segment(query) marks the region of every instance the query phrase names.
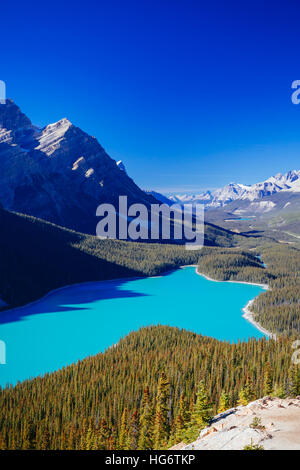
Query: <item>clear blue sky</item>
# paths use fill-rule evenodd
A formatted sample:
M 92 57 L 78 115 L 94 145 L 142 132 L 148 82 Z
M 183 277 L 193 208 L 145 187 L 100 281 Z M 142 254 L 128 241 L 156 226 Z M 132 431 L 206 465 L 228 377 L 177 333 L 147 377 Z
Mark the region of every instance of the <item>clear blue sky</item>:
M 298 0 L 280 1 L 254 1 L 148 0 L 88 0 L 77 2 L 53 0 L 49 2 L 20 1 L 2 2 L 0 24 L 1 53 L 0 78 L 6 81 L 8 94 L 37 125 L 44 125 L 66 116 L 75 124 L 96 137 L 114 159 L 123 159 L 129 173 L 141 187 L 166 191 L 180 191 L 219 187 L 231 181 L 251 183 L 264 179 L 274 173 L 300 167 L 300 107 L 291 103 L 291 82 L 300 78 L 300 5 Z

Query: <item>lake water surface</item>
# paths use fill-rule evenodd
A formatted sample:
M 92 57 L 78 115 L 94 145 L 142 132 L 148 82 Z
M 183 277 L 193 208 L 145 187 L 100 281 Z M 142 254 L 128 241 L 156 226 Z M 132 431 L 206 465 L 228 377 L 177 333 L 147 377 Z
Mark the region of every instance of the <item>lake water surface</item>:
M 242 308 L 262 291 L 262 287 L 236 283 L 210 281 L 196 274 L 194 267 L 186 267 L 159 277 L 127 280 L 96 282 L 67 287 L 51 293 L 36 303 L 0 314 L 0 339 L 6 343 L 6 365 L 0 365 L 0 385 L 13 384 L 19 381 L 55 370 L 88 356 L 103 351 L 110 346 L 117 343 L 121 337 L 142 326 L 161 324 L 175 326 L 220 339 L 234 342 L 252 337 L 260 338 L 264 335 L 242 317 Z

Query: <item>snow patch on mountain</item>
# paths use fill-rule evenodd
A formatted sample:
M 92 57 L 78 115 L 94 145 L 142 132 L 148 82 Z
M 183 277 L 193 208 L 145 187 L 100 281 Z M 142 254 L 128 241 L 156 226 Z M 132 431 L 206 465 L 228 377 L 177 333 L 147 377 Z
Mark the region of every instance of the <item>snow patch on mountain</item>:
M 117 167 L 122 171 L 124 171 L 126 174 L 126 168 L 123 162 L 121 161 L 123 160 L 120 160 L 116 162 Z
M 268 212 L 273 209 L 276 205 L 274 202 L 270 201 L 260 201 L 258 202 L 252 202 L 248 208 L 248 211 L 251 210 L 255 212 Z
M 72 124 L 67 118 L 63 118 L 57 122 L 50 124 L 43 129 L 40 135 L 36 137 L 39 143 L 35 150 L 42 150 L 50 157 L 55 151 L 55 150 L 59 148 L 62 141 L 64 139 L 67 132 L 72 126 Z

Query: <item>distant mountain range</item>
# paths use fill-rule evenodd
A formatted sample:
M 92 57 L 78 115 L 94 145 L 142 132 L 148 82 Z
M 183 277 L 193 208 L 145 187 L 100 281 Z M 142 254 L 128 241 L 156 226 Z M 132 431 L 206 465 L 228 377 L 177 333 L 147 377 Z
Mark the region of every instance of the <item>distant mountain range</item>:
M 138 202 L 148 205 L 157 201 L 150 195 L 141 190 L 127 174 L 123 164 L 112 159 L 94 137 L 88 135 L 65 118 L 60 120 L 41 129 L 33 125 L 28 117 L 22 113 L 17 105 L 11 100 L 7 100 L 5 104 L 0 104 L 0 205 L 6 209 L 32 215 L 68 228 L 82 232 L 95 234 L 96 225 L 98 221 L 95 216 L 98 205 L 105 202 L 118 205 L 118 195 L 127 195 L 129 204 Z
M 173 203 L 178 203 L 182 204 L 191 203 L 201 203 L 205 204 L 207 208 L 216 208 L 223 207 L 237 200 L 260 201 L 267 197 L 269 197 L 280 192 L 295 193 L 300 193 L 300 170 L 294 170 L 284 174 L 279 173 L 260 183 L 256 183 L 252 185 L 247 185 L 236 183 L 230 183 L 222 188 L 212 191 L 208 191 L 192 195 L 190 194 L 168 194 L 166 197 Z M 270 204 L 265 205 L 265 209 L 269 209 L 273 206 Z M 158 196 L 156 192 L 156 199 Z
M 253 233 L 257 230 L 263 230 L 275 236 L 274 231 L 284 232 L 285 234 L 298 239 L 300 234 L 300 170 L 293 170 L 284 174 L 280 173 L 262 182 L 251 185 L 236 183 L 230 183 L 222 188 L 212 191 L 201 192 L 193 194 L 169 194 L 161 195 L 156 192 L 149 192 L 156 198 L 167 204 L 204 204 L 206 211 L 205 221 L 239 233 Z M 235 225 L 240 219 L 242 226 Z M 279 235 L 278 239 L 283 237 Z

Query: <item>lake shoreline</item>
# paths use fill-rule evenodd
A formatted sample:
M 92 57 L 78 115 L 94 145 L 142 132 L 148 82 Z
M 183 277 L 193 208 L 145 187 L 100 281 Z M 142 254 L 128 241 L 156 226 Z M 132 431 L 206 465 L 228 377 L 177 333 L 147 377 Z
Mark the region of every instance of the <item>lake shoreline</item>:
M 11 308 L 7 308 L 1 311 L 0 312 L 0 319 L 2 314 L 6 314 L 20 309 L 25 308 L 32 306 L 45 299 L 53 294 L 65 289 L 78 286 L 86 285 L 90 285 L 95 283 L 110 282 L 124 282 L 142 279 L 153 278 L 160 278 L 170 274 L 178 269 L 182 269 L 190 267 L 196 268 L 195 269 L 196 274 L 201 276 L 210 281 L 215 282 L 220 282 L 237 283 L 251 285 L 261 287 L 266 290 L 270 287 L 266 284 L 252 283 L 244 281 L 231 281 L 233 280 L 223 281 L 214 279 L 205 274 L 198 271 L 198 265 L 183 265 L 175 268 L 170 269 L 155 276 L 127 277 L 116 278 L 104 280 L 94 281 L 87 281 L 82 283 L 78 283 L 66 285 L 50 291 L 40 298 L 29 303 L 24 305 Z M 264 327 L 254 320 L 253 315 L 250 308 L 255 299 L 251 299 L 242 310 L 244 312 L 242 316 L 248 321 L 257 329 L 268 337 L 276 339 L 276 335 L 273 333 L 265 329 Z
M 201 276 L 196 265 L 182 265 L 175 268 L 168 269 L 156 276 L 130 277 L 73 284 L 50 291 L 40 299 L 23 306 L 8 310 L 0 318 L 0 330 L 11 349 L 10 363 L 0 382 L 1 386 L 12 385 L 59 370 L 86 357 L 97 354 L 113 347 L 125 336 L 131 332 L 147 326 L 162 324 L 184 329 L 205 336 L 213 337 L 220 341 L 239 342 L 253 337 L 260 338 L 259 327 L 252 322 L 245 322 L 240 313 L 242 304 L 253 297 L 253 289 L 245 289 L 249 295 L 245 296 L 242 288 L 226 288 L 208 283 L 204 276 L 197 279 L 195 273 Z M 206 296 L 205 305 L 209 308 L 213 294 L 220 289 L 223 294 L 216 299 L 213 316 L 205 315 L 201 318 L 195 310 L 183 320 L 179 305 L 185 305 L 189 299 L 186 290 L 182 288 L 186 279 L 186 288 L 192 286 L 193 303 L 189 303 L 189 308 L 199 300 L 198 287 Z M 128 327 L 128 319 L 124 322 L 121 314 L 119 328 L 113 327 L 111 320 L 103 321 L 107 307 L 118 318 L 122 310 L 130 311 L 130 304 L 135 312 Z M 20 354 L 15 338 L 23 336 L 28 342 L 28 348 L 22 348 L 22 361 L 19 360 Z M 144 286 L 130 286 L 132 281 L 148 282 L 147 278 L 151 284 L 150 290 Z M 105 304 L 102 308 L 96 303 L 100 300 L 115 299 L 120 299 L 113 303 Z M 151 317 L 152 310 L 147 309 L 147 298 L 152 298 L 155 314 Z M 45 340 L 41 341 L 40 327 L 47 332 Z M 141 309 L 144 305 L 147 314 L 141 322 Z M 70 332 L 70 338 L 66 343 L 65 330 Z M 52 352 L 54 337 L 56 348 L 56 355 Z M 180 299 L 175 301 L 177 290 L 177 284 Z M 45 304 L 35 308 L 43 299 Z M 141 297 L 137 302 L 130 297 Z M 56 298 L 55 293 L 64 292 Z M 172 305 L 173 310 L 168 310 L 168 305 Z M 35 350 L 44 352 L 40 356 Z M 46 301 L 54 295 L 54 300 Z M 236 293 L 236 299 L 231 293 Z M 175 272 L 174 284 L 172 279 Z M 230 291 L 226 297 L 226 290 Z M 57 315 L 61 311 L 64 315 Z
M 276 334 L 273 333 L 269 331 L 262 327 L 259 323 L 254 320 L 253 315 L 254 315 L 250 308 L 253 303 L 255 299 L 251 299 L 243 309 L 243 313 L 244 311 L 243 318 L 244 318 L 251 323 L 259 330 L 267 336 L 272 339 L 276 339 Z
M 250 309 L 251 305 L 252 305 L 256 298 L 249 300 L 247 304 L 242 308 L 243 313 L 242 317 L 246 319 L 249 322 L 257 329 L 268 337 L 272 339 L 276 339 L 276 334 L 273 333 L 266 329 L 256 321 L 255 321 L 253 312 Z M 198 271 L 198 265 L 190 265 L 190 267 L 195 267 L 196 273 L 197 274 L 212 282 L 222 282 L 237 283 L 251 285 L 260 287 L 266 290 L 270 289 L 268 284 L 252 283 L 244 281 L 240 281 L 226 280 L 223 281 L 214 279 L 210 277 L 205 274 Z

